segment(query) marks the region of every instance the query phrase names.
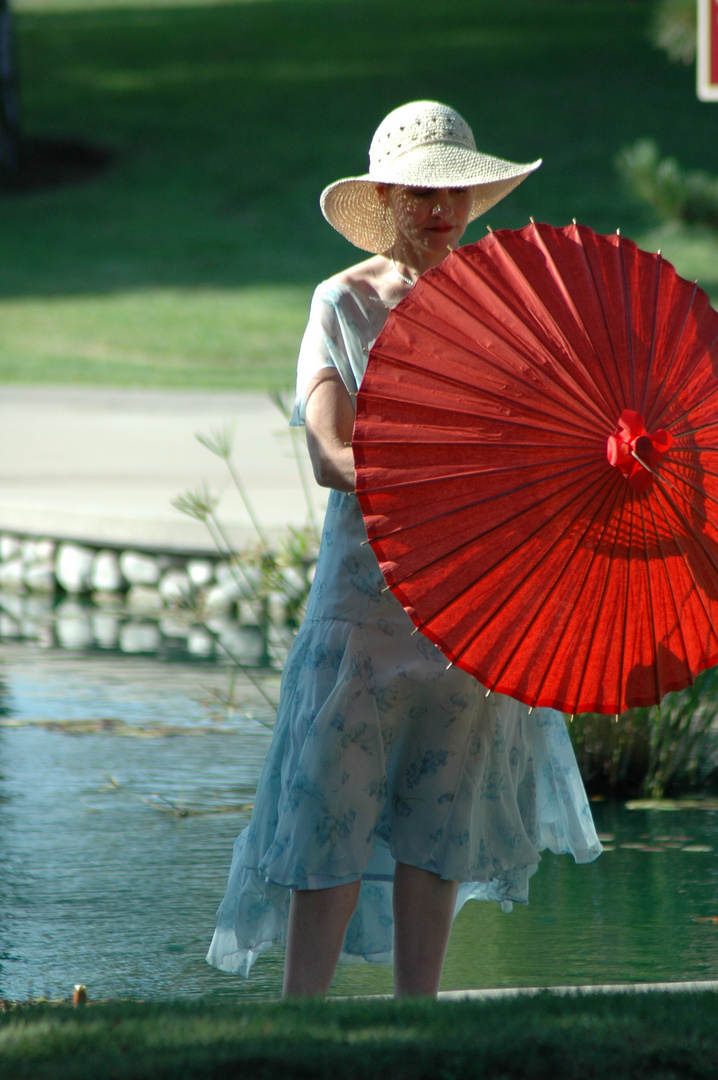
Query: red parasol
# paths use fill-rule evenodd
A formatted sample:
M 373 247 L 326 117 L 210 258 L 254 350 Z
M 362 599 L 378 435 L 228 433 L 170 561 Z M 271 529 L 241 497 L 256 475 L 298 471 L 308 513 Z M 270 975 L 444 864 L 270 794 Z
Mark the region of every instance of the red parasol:
M 619 713 L 629 707 L 656 703 L 669 691 L 686 687 L 702 669 L 718 664 L 718 315 L 701 289 L 679 277 L 670 264 L 618 235 L 605 237 L 575 225 L 560 229 L 534 223 L 519 231 L 498 231 L 455 252 L 422 278 L 391 315 L 372 351 L 358 398 L 354 442 L 358 494 L 371 543 L 388 584 L 422 632 L 487 687 L 534 705 L 549 705 L 567 712 Z

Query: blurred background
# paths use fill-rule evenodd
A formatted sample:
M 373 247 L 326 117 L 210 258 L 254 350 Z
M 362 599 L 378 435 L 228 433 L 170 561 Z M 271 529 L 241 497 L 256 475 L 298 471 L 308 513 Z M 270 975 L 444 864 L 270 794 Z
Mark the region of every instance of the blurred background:
M 359 0 L 1 0 L 3 105 L 0 207 L 0 382 L 236 390 L 286 389 L 293 384 L 296 350 L 315 283 L 361 256 L 321 218 L 317 195 L 334 178 L 366 172 L 368 143 L 381 118 L 396 105 L 415 98 L 438 99 L 458 109 L 473 127 L 480 150 L 521 161 L 544 158 L 541 170 L 470 229 L 469 241 L 491 228 L 520 227 L 531 217 L 560 226 L 573 218 L 604 233 L 616 230 L 663 255 L 718 300 L 718 104 L 698 101 L 695 88 L 695 0 Z
M 92 411 L 108 399 L 117 413 L 115 390 L 155 390 L 119 429 L 155 433 L 153 448 L 138 454 L 154 481 L 193 471 L 165 433 L 164 414 L 150 412 L 165 390 L 222 392 L 193 396 L 185 413 L 171 400 L 166 415 L 180 413 L 180 446 L 193 442 L 199 397 L 213 397 L 246 434 L 267 391 L 289 391 L 312 290 L 320 280 L 363 257 L 323 221 L 317 199 L 335 178 L 365 173 L 371 135 L 387 112 L 410 99 L 438 99 L 458 109 L 472 125 L 480 150 L 543 167 L 468 230 L 467 241 L 479 239 L 487 228 L 521 228 L 530 218 L 560 226 L 574 219 L 603 233 L 618 229 L 648 250 L 659 250 L 718 303 L 718 103 L 699 102 L 695 78 L 696 0 L 0 0 L 0 385 L 3 387 L 5 452 L 12 497 L 49 474 L 42 501 L 56 491 L 61 458 L 42 441 L 95 423 L 76 456 L 76 474 L 103 472 L 97 446 L 112 426 Z M 244 593 L 231 628 L 248 664 L 263 665 L 262 682 L 233 671 L 226 690 L 224 672 L 204 663 L 214 645 L 201 628 L 157 614 L 154 608 L 89 610 L 87 586 L 0 595 L 0 995 L 11 999 L 66 996 L 76 981 L 87 982 L 90 997 L 276 996 L 282 956 L 277 951 L 247 985 L 209 970 L 204 959 L 234 840 L 246 821 L 268 739 L 280 663 L 268 667 L 264 649 L 247 661 L 247 642 L 261 644 L 258 625 L 249 625 Z M 532 885 L 532 905 L 507 919 L 487 905 L 469 905 L 456 925 L 443 987 L 540 985 L 714 979 L 718 971 L 714 672 L 651 715 L 641 709 L 618 725 L 602 718 L 576 721 L 572 734 L 607 854 L 583 870 L 548 856 Z M 257 547 L 249 570 L 260 605 L 289 598 L 295 615 L 312 556 L 305 534 L 290 532 L 287 547 L 274 562 Z M 370 968 L 343 968 L 334 994 L 386 992 L 391 973 Z M 126 486 L 100 492 L 127 516 L 117 490 L 137 493 L 130 455 L 119 452 L 115 468 Z M 267 464 L 252 427 L 247 464 L 272 496 L 258 466 Z M 66 427 L 49 430 L 37 403 L 52 398 Z M 34 457 L 13 442 L 13 431 L 39 443 Z M 704 793 L 709 779 L 711 797 L 668 803 L 662 796 Z M 26 558 L 20 538 L 5 536 L 18 566 Z M 194 667 L 177 659 L 185 637 Z M 235 393 L 255 394 L 239 411 Z

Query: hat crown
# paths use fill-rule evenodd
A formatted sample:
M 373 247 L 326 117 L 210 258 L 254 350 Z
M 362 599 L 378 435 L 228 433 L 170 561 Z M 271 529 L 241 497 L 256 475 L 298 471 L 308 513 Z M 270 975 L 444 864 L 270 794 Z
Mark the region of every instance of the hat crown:
M 369 151 L 369 172 L 384 168 L 405 154 L 419 147 L 435 144 L 462 146 L 471 150 L 477 150 L 470 127 L 455 110 L 436 102 L 418 101 L 402 106 L 390 113 L 381 123 L 372 140 Z

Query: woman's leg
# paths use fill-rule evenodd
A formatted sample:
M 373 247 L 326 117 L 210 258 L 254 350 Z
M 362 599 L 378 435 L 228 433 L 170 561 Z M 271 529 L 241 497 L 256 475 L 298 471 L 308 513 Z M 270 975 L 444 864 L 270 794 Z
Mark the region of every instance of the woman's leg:
M 313 890 L 293 890 L 291 896 L 286 949 L 283 997 L 325 996 L 328 991 L 336 969 L 348 924 L 357 904 L 361 882 L 357 881 L 343 886 Z
M 396 863 L 393 898 L 395 926 L 394 939 L 394 979 L 395 997 L 416 996 L 437 996 L 454 913 L 458 883 L 443 879 L 438 875 L 404 863 Z

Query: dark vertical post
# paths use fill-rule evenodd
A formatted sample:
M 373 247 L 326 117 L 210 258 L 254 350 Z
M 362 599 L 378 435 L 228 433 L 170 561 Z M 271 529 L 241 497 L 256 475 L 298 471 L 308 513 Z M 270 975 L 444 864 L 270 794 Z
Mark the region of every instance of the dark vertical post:
M 8 0 L 0 0 L 0 181 L 11 182 L 17 176 L 19 161 L 19 141 L 16 62 L 12 15 Z

